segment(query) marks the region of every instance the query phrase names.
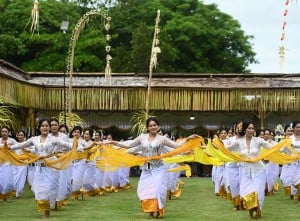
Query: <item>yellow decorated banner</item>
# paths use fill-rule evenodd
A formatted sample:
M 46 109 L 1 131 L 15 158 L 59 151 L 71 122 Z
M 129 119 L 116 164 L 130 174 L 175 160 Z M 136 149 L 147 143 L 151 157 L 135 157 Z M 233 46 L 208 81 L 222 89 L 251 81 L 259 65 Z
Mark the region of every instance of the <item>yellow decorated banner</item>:
M 228 157 L 232 159 L 231 163 L 232 162 L 240 161 L 241 162 L 257 162 L 261 160 L 269 160 L 272 162 L 279 164 L 283 164 L 290 163 L 298 159 L 299 159 L 299 154 L 297 154 L 293 155 L 293 156 L 281 153 L 279 150 L 283 148 L 287 148 L 291 149 L 291 139 L 287 138 L 276 144 L 271 148 L 267 150 L 266 149 L 262 150 L 259 156 L 255 158 L 243 158 L 237 154 L 235 154 L 229 151 L 219 139 L 214 139 L 212 143 L 213 146 L 217 148 L 221 151 Z
M 44 163 L 49 167 L 56 168 L 54 169 L 62 170 L 68 167 L 76 157 L 77 153 L 78 140 L 76 139 L 73 140 L 73 145 L 71 151 L 68 152 L 63 154 L 58 158 L 54 160 L 50 160 L 44 159 Z
M 211 144 L 211 140 L 209 140 L 207 146 L 205 150 L 205 154 L 206 153 L 211 156 L 213 156 L 213 157 L 218 159 L 223 162 L 235 162 L 237 158 L 235 159 L 229 155 L 226 154 L 220 150 L 214 147 L 212 143 Z
M 130 167 L 143 165 L 146 161 L 163 159 L 167 163 L 197 162 L 202 164 L 213 165 L 221 165 L 225 162 L 256 162 L 263 159 L 271 161 L 278 164 L 283 164 L 290 163 L 300 158 L 300 154 L 291 147 L 291 139 L 286 139 L 275 145 L 270 150 L 262 150 L 259 156 L 253 159 L 243 158 L 240 155 L 233 153 L 227 149 L 219 139 L 214 139 L 211 143 L 210 139 L 204 151 L 201 147 L 204 145 L 204 141 L 202 137 L 198 137 L 189 140 L 189 141 L 170 152 L 149 158 L 138 156 L 126 153 L 126 149 L 116 149 L 110 145 L 98 145 L 94 143 L 82 152 L 77 152 L 78 141 L 74 140 L 72 150 L 67 153 L 57 155 L 58 159 L 52 160 L 49 158 L 55 155 L 51 154 L 43 157 L 39 157 L 34 154 L 25 152 L 18 156 L 14 151 L 10 151 L 6 144 L 0 150 L 0 162 L 8 162 L 14 165 L 26 165 L 42 159 L 47 166 L 60 170 L 69 166 L 73 160 L 80 159 L 84 159 L 87 161 L 96 160 L 97 167 L 104 171 L 113 171 L 120 167 Z M 279 150 L 284 147 L 289 149 L 292 153 L 292 155 L 288 155 L 280 152 Z
M 216 158 L 212 156 L 208 156 L 203 150 L 204 149 L 198 148 L 194 150 L 195 158 L 195 162 L 197 162 L 208 165 L 214 165 L 219 166 L 223 164 L 223 162 L 217 158 Z
M 176 172 L 185 171 L 185 173 L 186 177 L 190 177 L 191 175 L 191 169 L 189 165 L 187 164 L 182 164 L 177 167 L 168 169 L 167 171 L 170 172 Z
M 279 152 L 280 151 L 277 151 L 267 156 L 265 159 L 270 161 L 274 163 L 281 164 L 287 164 L 292 162 L 300 158 L 298 157 L 300 156 L 295 156 L 294 154 L 294 156 Z M 266 149 L 262 149 L 261 153 L 262 152 L 263 153 L 267 151 Z
M 204 144 L 205 144 L 204 139 L 201 137 L 196 137 L 198 138 L 193 138 L 191 139 L 187 142 L 181 145 L 174 150 L 164 154 L 158 156 L 154 156 L 150 158 L 153 160 L 162 159 L 162 158 L 171 157 L 180 154 L 188 152 L 197 148 L 198 148 Z
M 196 147 L 192 153 L 172 157 L 164 158 L 163 161 L 169 164 L 173 163 L 190 162 L 197 162 L 202 164 L 211 165 L 215 165 L 219 166 L 223 164 L 223 162 L 219 160 L 220 159 L 207 155 L 200 147 Z
M 99 150 L 101 160 L 97 160 L 97 167 L 103 170 L 108 171 L 112 170 L 119 167 L 126 167 L 139 166 L 143 165 L 146 161 L 151 160 L 165 159 L 169 157 L 188 152 L 198 148 L 204 141 L 202 137 L 197 137 L 199 138 L 194 138 L 189 140 L 189 141 L 170 152 L 163 154 L 159 156 L 153 156 L 150 158 L 132 155 L 125 152 L 126 149 L 116 149 L 109 145 L 99 145 L 100 151 Z M 190 160 L 194 159 L 194 155 Z M 178 156 L 178 160 L 181 156 Z M 185 156 L 190 156 L 188 155 L 182 155 Z M 180 162 L 187 161 L 185 160 Z
M 21 155 L 20 156 L 15 153 L 15 151 L 12 151 L 8 149 L 7 143 L 6 142 L 2 148 L 0 148 L 0 159 L 4 162 L 8 162 L 13 165 L 22 166 L 35 162 L 40 158 L 33 154 L 23 152 L 25 153 Z
M 39 160 L 43 160 L 44 163 L 49 167 L 51 167 L 60 170 L 64 169 L 70 165 L 72 161 L 76 158 L 77 154 L 77 149 L 78 141 L 74 139 L 72 150 L 67 153 L 64 153 L 60 155 L 57 159 L 53 160 L 47 159 L 52 157 L 56 154 L 50 154 L 46 156 L 37 156 L 34 154 L 29 153 L 25 152 L 21 155 L 17 155 L 15 152 L 8 149 L 7 143 L 5 143 L 3 148 L 0 148 L 0 154 L 1 158 L 4 162 L 8 162 L 13 165 L 22 166 L 30 164 Z
M 112 168 L 125 167 L 130 167 L 142 165 L 144 162 L 148 160 L 146 157 L 142 157 L 133 155 L 128 153 L 126 153 L 124 149 L 116 149 L 112 146 L 110 145 L 100 145 L 100 152 L 99 150 L 100 156 L 103 162 L 101 163 L 102 167 L 101 169 L 105 169 L 112 170 Z M 100 163 L 97 164 L 100 165 Z

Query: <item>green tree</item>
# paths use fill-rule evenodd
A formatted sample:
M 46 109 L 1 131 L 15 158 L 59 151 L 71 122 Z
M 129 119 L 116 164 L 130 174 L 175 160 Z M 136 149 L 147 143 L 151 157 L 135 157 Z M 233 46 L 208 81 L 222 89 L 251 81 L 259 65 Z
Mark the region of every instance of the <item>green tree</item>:
M 39 34 L 30 34 L 30 28 L 31 22 L 30 17 L 33 4 L 33 0 L 16 0 L 14 1 L 8 1 L 0 5 L 1 12 L 0 17 L 0 31 L 5 34 L 0 35 L 0 54 L 3 58 L 27 71 L 63 71 L 65 68 L 65 63 L 66 53 L 68 49 L 71 33 L 79 19 L 82 15 L 90 9 L 81 7 L 75 2 L 49 0 L 45 1 L 40 1 L 39 6 Z M 77 45 L 75 54 L 77 55 L 74 62 L 74 70 L 85 71 L 99 71 L 104 70 L 105 64 L 105 42 L 103 32 L 103 22 L 102 18 L 95 18 L 90 21 L 88 26 L 83 30 Z M 70 26 L 68 32 L 64 35 L 60 29 L 60 25 L 63 20 L 70 20 Z M 20 18 L 17 22 L 15 18 Z M 8 46 L 7 42 L 11 43 Z
M 247 66 L 251 63 L 256 62 L 255 58 L 255 54 L 250 43 L 252 36 L 247 36 L 241 28 L 240 24 L 230 16 L 219 11 L 215 5 L 205 5 L 197 0 L 120 0 L 111 10 L 113 18 L 114 28 L 118 33 L 114 40 L 116 44 L 128 45 L 126 50 L 131 53 L 132 62 L 126 59 L 126 64 L 130 64 L 128 71 L 133 70 L 140 72 L 148 72 L 148 65 L 140 65 L 141 60 L 149 60 L 154 26 L 154 21 L 157 9 L 161 10 L 161 31 L 159 35 L 161 51 L 163 52 L 159 55 L 157 72 L 193 72 L 197 73 L 238 72 L 249 72 Z M 123 58 L 125 56 L 120 56 L 117 50 L 115 57 Z M 113 63 L 113 67 L 121 71 L 119 66 Z M 115 44 L 113 48 L 119 48 Z M 119 60 L 118 63 L 125 63 Z M 132 44 L 131 48 L 128 43 Z
M 0 57 L 28 71 L 61 71 L 65 69 L 64 62 L 65 56 L 64 51 L 68 46 L 71 33 L 81 16 L 92 8 L 107 8 L 112 19 L 110 32 L 112 39 L 110 43 L 112 59 L 111 64 L 113 72 L 128 72 L 147 73 L 149 68 L 149 62 L 156 15 L 157 10 L 161 10 L 161 15 L 159 39 L 162 53 L 158 55 L 158 67 L 156 72 L 226 73 L 230 72 L 234 73 L 249 72 L 247 68 L 249 64 L 256 62 L 250 41 L 252 36 L 245 35 L 239 23 L 230 16 L 221 12 L 214 4 L 206 5 L 196 0 L 74 0 L 49 0 L 39 1 L 40 23 L 39 35 L 30 33 L 30 17 L 33 4 L 33 0 L 1 0 L 0 5 Z M 106 32 L 103 28 L 103 18 L 95 16 L 81 33 L 75 49 L 74 71 L 103 72 L 106 64 L 105 57 L 106 53 L 104 36 Z M 70 20 L 70 27 L 65 36 L 60 29 L 60 25 L 62 20 Z

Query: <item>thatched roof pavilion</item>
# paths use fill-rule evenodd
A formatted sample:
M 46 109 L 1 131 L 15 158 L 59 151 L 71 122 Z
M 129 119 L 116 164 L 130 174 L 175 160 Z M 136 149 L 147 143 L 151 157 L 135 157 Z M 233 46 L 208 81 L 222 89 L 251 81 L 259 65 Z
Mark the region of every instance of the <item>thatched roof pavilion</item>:
M 275 125 L 288 123 L 293 120 L 299 118 L 300 102 L 300 74 L 224 74 L 161 73 L 153 75 L 150 107 L 150 112 L 159 117 L 161 126 L 167 130 L 181 127 L 187 130 L 195 130 L 199 127 L 212 131 L 221 125 L 230 126 L 237 120 L 251 120 L 257 123 L 259 127 L 273 128 Z M 137 73 L 113 73 L 111 82 L 106 80 L 103 73 L 74 73 L 72 96 L 72 110 L 86 120 L 87 126 L 97 125 L 102 128 L 107 128 L 113 126 L 126 131 L 130 128 L 130 113 L 140 109 L 144 109 L 147 91 L 148 75 Z M 3 60 L 0 60 L 0 95 L 8 97 L 16 101 L 23 110 L 25 121 L 23 127 L 33 127 L 37 118 L 54 116 L 65 109 L 64 96 L 64 73 L 45 73 L 40 72 L 28 73 Z M 189 120 L 191 113 L 196 117 L 194 121 Z M 68 77 L 66 78 L 66 87 L 69 83 Z

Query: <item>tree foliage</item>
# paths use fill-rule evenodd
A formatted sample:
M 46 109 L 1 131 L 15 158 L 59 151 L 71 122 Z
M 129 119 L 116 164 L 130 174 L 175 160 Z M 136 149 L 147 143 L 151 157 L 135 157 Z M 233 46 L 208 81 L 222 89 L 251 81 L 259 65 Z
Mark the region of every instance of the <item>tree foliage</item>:
M 117 0 L 113 1 L 79 0 L 67 0 L 61 1 L 49 0 L 39 1 L 40 23 L 40 35 L 29 33 L 31 11 L 33 4 L 33 0 L 1 0 L 0 5 L 0 57 L 28 71 L 64 71 L 66 52 L 72 31 L 81 16 L 92 8 L 107 9 L 112 20 L 110 32 L 113 38 L 110 43 L 112 47 L 111 54 L 113 58 L 111 64 L 113 72 L 131 72 L 144 73 L 148 72 L 152 41 L 157 9 L 161 11 L 160 31 L 159 36 L 161 52 L 159 55 L 157 72 L 230 73 L 249 72 L 248 65 L 256 62 L 250 41 L 253 36 L 247 36 L 241 28 L 240 24 L 230 16 L 220 11 L 215 4 L 206 5 L 196 0 Z M 105 67 L 105 31 L 103 27 L 103 18 L 94 17 L 82 32 L 76 46 L 74 66 L 74 70 L 86 72 L 103 71 Z M 60 29 L 60 25 L 62 20 L 70 20 L 70 27 L 65 36 Z

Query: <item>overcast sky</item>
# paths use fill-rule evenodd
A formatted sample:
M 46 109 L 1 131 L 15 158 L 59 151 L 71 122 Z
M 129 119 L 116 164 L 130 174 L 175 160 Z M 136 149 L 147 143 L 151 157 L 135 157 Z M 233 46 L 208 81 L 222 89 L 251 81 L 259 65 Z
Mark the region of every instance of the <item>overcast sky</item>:
M 300 73 L 300 1 L 290 0 L 288 7 L 288 13 L 286 17 L 287 24 L 285 30 L 285 37 L 284 42 L 280 40 L 282 32 L 282 27 L 284 19 L 283 13 L 284 13 L 286 0 L 202 0 L 204 4 L 216 3 L 221 11 L 230 15 L 240 22 L 242 30 L 244 30 L 246 34 L 254 36 L 254 38 L 251 42 L 253 43 L 253 48 L 256 53 L 256 58 L 259 62 L 259 64 L 254 64 L 248 67 L 250 68 L 252 73 Z M 286 51 L 284 62 L 284 69 L 280 68 L 278 50 L 280 45 L 284 44 Z

